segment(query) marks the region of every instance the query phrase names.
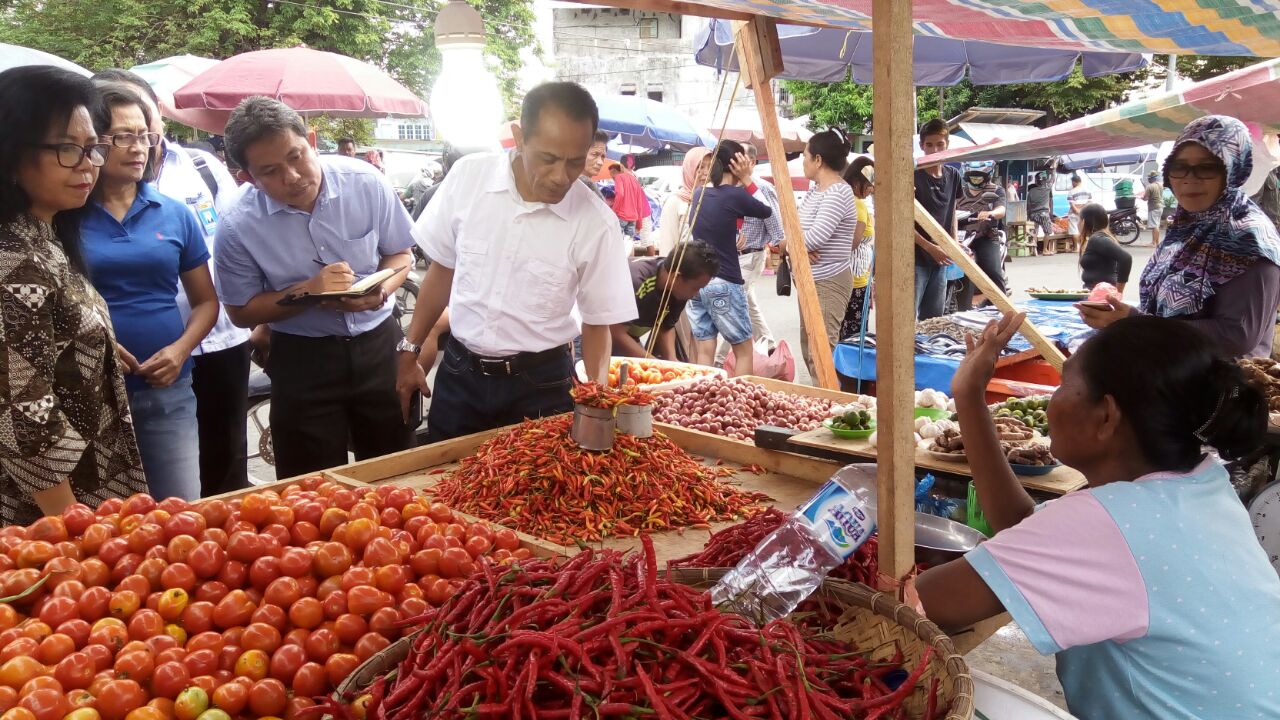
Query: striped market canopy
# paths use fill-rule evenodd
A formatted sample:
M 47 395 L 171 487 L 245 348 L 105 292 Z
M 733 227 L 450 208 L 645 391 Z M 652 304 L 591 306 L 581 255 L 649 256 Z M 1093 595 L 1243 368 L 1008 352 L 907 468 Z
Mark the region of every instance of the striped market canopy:
M 1137 53 L 1224 55 L 1280 57 L 1280 0 L 914 0 L 915 31 L 919 35 L 1068 50 Z M 690 3 L 671 0 L 653 0 L 643 3 L 646 8 L 678 10 L 676 6 L 699 5 L 709 9 L 708 15 L 742 19 L 751 15 L 769 16 L 783 23 L 816 25 L 856 30 L 871 30 L 871 0 L 694 0 Z
M 1187 123 L 1203 115 L 1220 114 L 1235 117 L 1246 123 L 1256 137 L 1264 133 L 1280 133 L 1280 58 L 1248 67 L 1188 86 L 1184 89 L 1129 103 L 1052 127 L 1028 137 L 996 142 L 983 146 L 959 149 L 920 158 L 919 164 L 973 160 L 1007 160 L 1039 158 L 1080 152 L 1119 149 L 1176 139 Z

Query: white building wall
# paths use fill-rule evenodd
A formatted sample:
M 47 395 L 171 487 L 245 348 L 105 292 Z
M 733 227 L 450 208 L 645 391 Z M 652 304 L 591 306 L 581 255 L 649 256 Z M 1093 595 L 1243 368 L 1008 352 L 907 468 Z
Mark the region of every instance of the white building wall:
M 557 79 L 578 82 L 594 94 L 660 94 L 661 101 L 678 109 L 696 120 L 709 124 L 718 99 L 727 103 L 737 77 L 730 73 L 722 91 L 723 77 L 712 68 L 697 65 L 693 57 L 695 40 L 707 21 L 698 17 L 624 9 L 583 7 L 570 9 L 561 8 L 553 10 L 553 62 Z M 750 92 L 740 87 L 734 106 L 754 107 L 754 100 Z

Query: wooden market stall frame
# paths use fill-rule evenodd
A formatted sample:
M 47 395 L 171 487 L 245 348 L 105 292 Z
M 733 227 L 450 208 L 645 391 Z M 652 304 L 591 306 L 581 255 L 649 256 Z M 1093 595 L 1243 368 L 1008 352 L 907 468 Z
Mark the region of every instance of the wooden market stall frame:
M 745 466 L 755 466 L 811 484 L 815 489 L 830 478 L 844 463 L 760 448 L 753 445 L 676 426 L 661 425 L 659 430 L 687 452 Z M 474 453 L 481 445 L 510 428 L 499 428 L 326 470 L 322 474 L 326 479 L 355 487 L 377 485 L 395 481 L 403 475 L 439 470 Z M 958 652 L 964 654 L 985 640 L 1011 620 L 1006 613 L 951 635 Z M 564 546 L 517 531 L 523 545 L 539 556 L 570 556 L 579 552 L 578 548 Z M 298 479 L 294 478 L 269 487 L 280 489 Z M 455 510 L 454 512 L 472 521 L 483 521 Z M 910 518 L 910 527 L 914 529 L 914 506 Z M 833 392 L 822 389 L 812 388 L 813 392 Z

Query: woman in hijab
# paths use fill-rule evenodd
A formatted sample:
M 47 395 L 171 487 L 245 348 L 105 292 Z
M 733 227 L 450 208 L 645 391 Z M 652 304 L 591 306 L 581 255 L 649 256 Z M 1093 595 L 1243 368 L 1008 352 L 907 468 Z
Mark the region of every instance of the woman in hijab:
M 711 164 L 710 149 L 702 147 L 695 147 L 686 154 L 682 166 L 683 177 L 680 189 L 665 200 L 660 217 L 661 224 L 657 232 L 658 255 L 665 256 L 678 244 L 684 231 L 694 189 L 707 184 Z
M 1120 319 L 1139 313 L 1183 320 L 1210 336 L 1223 354 L 1233 357 L 1269 356 L 1277 309 L 1280 305 L 1280 234 L 1261 209 L 1240 190 L 1252 171 L 1252 142 L 1245 124 L 1227 116 L 1206 116 L 1188 123 L 1163 168 L 1165 186 L 1173 190 L 1178 206 L 1163 240 L 1141 275 L 1139 305 L 1131 308 L 1116 296 L 1108 297 L 1109 310 L 1077 306 L 1085 323 L 1100 329 Z

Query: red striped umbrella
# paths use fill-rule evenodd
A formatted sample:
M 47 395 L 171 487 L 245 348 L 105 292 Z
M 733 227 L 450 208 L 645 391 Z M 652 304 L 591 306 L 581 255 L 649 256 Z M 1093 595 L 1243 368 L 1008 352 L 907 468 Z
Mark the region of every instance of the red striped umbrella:
M 229 113 L 246 97 L 261 95 L 276 99 L 305 116 L 324 114 L 336 117 L 423 117 L 426 113 L 426 104 L 406 88 L 375 66 L 343 55 L 301 47 L 248 52 L 225 60 L 197 76 L 174 93 L 174 105 L 178 110 L 193 109 Z

